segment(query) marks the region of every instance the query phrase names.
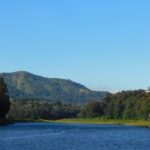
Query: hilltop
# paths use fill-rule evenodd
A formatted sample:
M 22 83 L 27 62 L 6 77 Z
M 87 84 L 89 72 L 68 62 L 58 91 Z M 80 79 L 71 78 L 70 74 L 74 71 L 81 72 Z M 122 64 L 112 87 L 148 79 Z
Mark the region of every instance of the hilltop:
M 23 71 L 17 71 L 19 72 L 7 73 L 0 73 L 0 77 L 3 77 L 8 87 L 8 93 L 12 99 L 24 99 L 28 98 L 37 99 L 44 99 L 50 101 L 58 101 L 65 102 L 78 103 L 82 103 L 93 100 L 97 100 L 99 101 L 103 99 L 108 93 L 109 92 L 105 92 L 93 91 L 82 85 L 73 81 L 69 80 L 54 78 L 48 78 L 37 75 L 35 75 L 31 73 Z

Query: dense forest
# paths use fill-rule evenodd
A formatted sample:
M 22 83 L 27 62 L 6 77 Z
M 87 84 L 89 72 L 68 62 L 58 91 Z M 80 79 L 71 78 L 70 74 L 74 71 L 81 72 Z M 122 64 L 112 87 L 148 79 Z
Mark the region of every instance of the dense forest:
M 59 101 L 51 102 L 41 99 L 23 99 L 11 100 L 11 109 L 10 106 L 9 96 L 7 96 L 7 87 L 5 83 L 4 82 L 3 78 L 0 78 L 0 120 L 3 120 L 7 113 L 7 118 L 11 119 L 31 119 L 35 120 L 40 119 L 49 119 L 51 120 L 67 118 L 74 118 L 78 117 L 83 118 L 94 118 L 96 117 L 110 119 L 140 119 L 149 120 L 150 118 L 150 92 L 143 90 L 125 91 L 119 92 L 115 94 L 110 94 L 101 101 L 93 101 L 86 103 L 76 104 L 72 103 L 63 103 Z M 10 112 L 9 110 L 10 107 Z
M 11 120 L 12 118 L 17 119 L 37 119 L 50 119 L 52 120 L 66 118 L 75 118 L 80 111 L 80 106 L 71 104 L 63 104 L 60 102 L 53 102 L 51 103 L 47 101 L 27 100 L 19 100 L 15 101 L 12 101 L 11 104 L 11 109 L 8 116 Z
M 81 117 L 102 117 L 110 119 L 142 119 L 149 120 L 150 114 L 150 92 L 149 92 L 142 90 L 135 90 L 133 91 L 125 91 L 119 92 L 115 94 L 110 95 L 106 98 L 105 98 L 103 102 L 91 102 L 86 105 L 81 109 L 80 114 Z
M 150 93 L 143 90 L 136 90 L 134 91 L 126 91 L 118 92 L 118 93 L 107 96 L 103 101 L 93 101 L 83 104 L 79 105 L 69 104 L 64 104 L 60 102 L 55 102 L 51 103 L 46 101 L 26 100 L 13 101 L 9 115 L 10 118 L 18 118 L 23 119 L 27 118 L 36 119 L 53 119 L 72 118 L 79 117 L 84 118 L 88 118 L 101 117 L 111 119 L 143 119 L 148 120 L 150 115 Z

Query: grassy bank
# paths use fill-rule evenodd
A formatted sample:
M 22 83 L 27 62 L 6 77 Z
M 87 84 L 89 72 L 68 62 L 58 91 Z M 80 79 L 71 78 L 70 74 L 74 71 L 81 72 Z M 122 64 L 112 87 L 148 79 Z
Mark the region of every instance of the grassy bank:
M 49 122 L 54 123 L 68 123 L 83 124 L 108 124 L 123 125 L 138 126 L 150 126 L 150 121 L 144 120 L 129 120 L 119 119 L 121 120 L 117 119 L 110 119 L 94 118 L 90 119 L 90 118 L 76 118 L 72 119 L 68 119 L 54 120 L 46 120 L 42 119 L 38 120 L 28 119 L 16 119 L 13 121 L 18 122 L 40 122 L 51 123 Z
M 142 120 L 126 120 L 120 119 L 122 120 L 114 119 L 103 119 L 99 118 L 87 119 L 77 118 L 73 118 L 75 119 L 68 119 L 54 120 L 56 121 L 52 120 L 42 120 L 44 119 L 36 120 L 29 120 L 31 119 L 25 120 L 19 120 L 21 121 L 18 120 L 17 122 L 41 122 L 50 123 L 48 122 L 57 123 L 68 123 L 83 124 L 108 124 L 123 125 L 138 126 L 150 126 L 150 121 Z

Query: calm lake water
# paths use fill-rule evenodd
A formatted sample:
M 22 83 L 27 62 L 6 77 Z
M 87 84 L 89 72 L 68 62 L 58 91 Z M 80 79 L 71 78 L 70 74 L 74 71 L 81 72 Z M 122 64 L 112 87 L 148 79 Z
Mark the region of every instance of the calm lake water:
M 90 125 L 70 124 L 66 124 L 44 123 L 19 123 L 5 127 L 0 127 L 0 150 L 150 150 L 150 128 L 142 127 L 134 127 L 114 125 Z

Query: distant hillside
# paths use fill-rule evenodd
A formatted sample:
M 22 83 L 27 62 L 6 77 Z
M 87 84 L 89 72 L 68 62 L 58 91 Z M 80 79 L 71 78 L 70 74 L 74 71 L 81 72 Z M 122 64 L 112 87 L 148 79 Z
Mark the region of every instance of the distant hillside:
M 35 99 L 45 99 L 51 101 L 55 101 L 70 102 L 77 103 L 84 102 L 92 100 L 101 100 L 109 93 L 105 92 L 102 92 L 92 91 L 80 84 L 74 82 L 70 80 L 59 79 L 55 78 L 47 78 L 36 75 L 34 75 L 30 73 L 22 71 L 18 71 L 20 72 L 8 73 L 0 73 L 0 76 L 3 77 L 5 81 L 8 86 L 9 95 L 14 99 L 34 98 Z

